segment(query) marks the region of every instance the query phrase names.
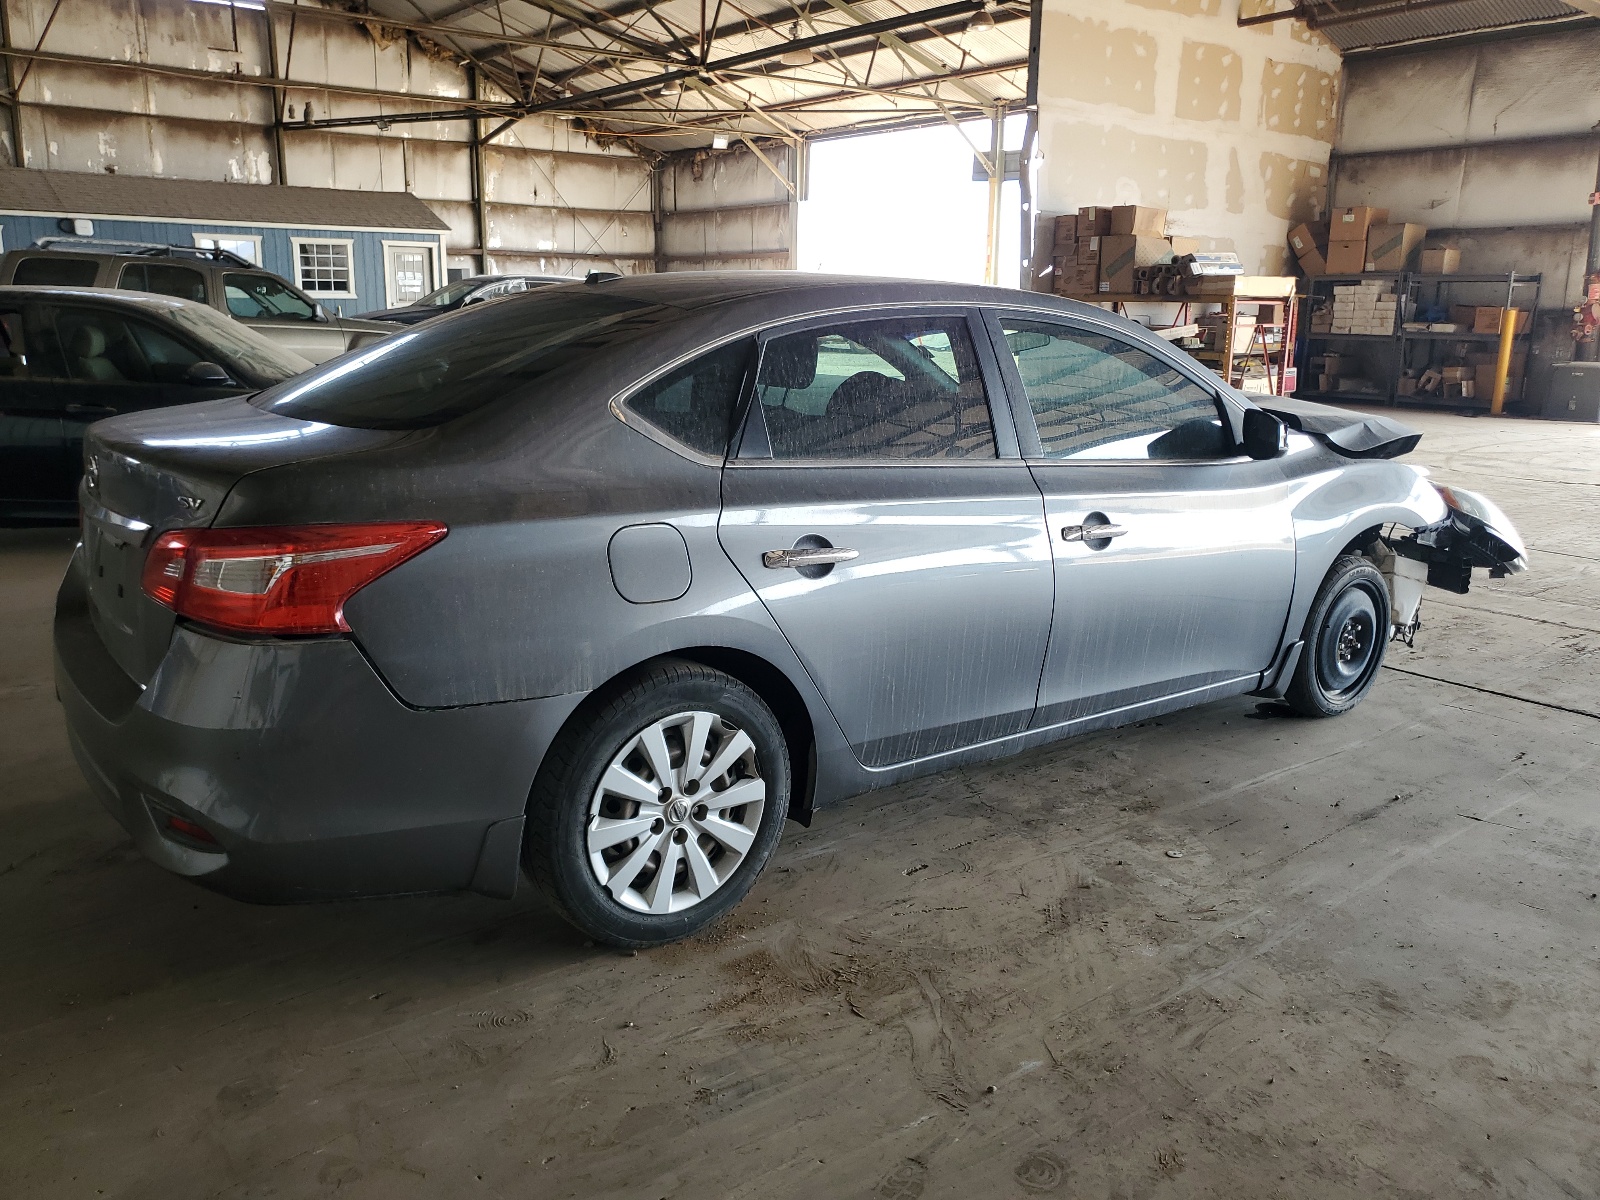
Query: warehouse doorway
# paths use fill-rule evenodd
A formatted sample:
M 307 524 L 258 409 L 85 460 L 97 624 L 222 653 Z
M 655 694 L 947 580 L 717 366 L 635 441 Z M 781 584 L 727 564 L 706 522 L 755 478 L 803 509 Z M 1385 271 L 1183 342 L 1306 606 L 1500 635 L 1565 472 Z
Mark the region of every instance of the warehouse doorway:
M 818 141 L 810 149 L 808 197 L 800 203 L 797 262 L 801 271 L 984 283 L 987 245 L 988 182 L 974 177 L 974 148 L 988 149 L 991 133 L 987 121 L 970 121 L 958 128 L 948 125 Z M 1003 286 L 1017 286 L 1020 269 L 1020 185 L 1014 180 L 1002 184 L 998 278 Z M 1004 148 L 1012 152 L 1021 148 L 1026 118 L 1019 114 L 1006 120 Z

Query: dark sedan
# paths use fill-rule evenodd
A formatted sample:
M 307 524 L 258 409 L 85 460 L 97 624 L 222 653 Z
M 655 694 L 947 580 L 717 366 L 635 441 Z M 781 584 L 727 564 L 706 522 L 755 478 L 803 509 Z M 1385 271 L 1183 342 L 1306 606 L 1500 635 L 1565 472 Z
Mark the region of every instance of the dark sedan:
M 412 304 L 361 314 L 362 319 L 412 325 L 461 308 L 551 285 L 578 282 L 572 277 L 549 275 L 480 275 L 461 279 L 435 290 Z
M 154 294 L 93 288 L 0 286 L 0 521 L 76 520 L 84 431 L 90 423 L 106 417 L 256 391 L 312 368 L 313 363 L 201 304 Z
M 1267 411 L 1138 325 L 1088 305 L 994 288 L 774 274 L 683 273 L 548 288 L 444 317 L 252 397 L 114 419 L 90 431 L 83 540 L 60 590 L 55 628 L 58 690 L 84 773 L 146 855 L 169 870 L 242 897 L 274 900 L 455 889 L 510 896 L 524 870 L 591 937 L 638 947 L 692 934 L 736 905 L 772 854 L 786 819 L 873 787 L 1245 692 L 1283 698 L 1308 717 L 1346 713 L 1373 687 L 1391 633 L 1413 634 L 1424 581 L 1464 592 L 1474 566 L 1502 574 L 1524 568 L 1515 530 L 1490 503 L 1398 460 L 1419 436 L 1391 420 L 1273 398 Z

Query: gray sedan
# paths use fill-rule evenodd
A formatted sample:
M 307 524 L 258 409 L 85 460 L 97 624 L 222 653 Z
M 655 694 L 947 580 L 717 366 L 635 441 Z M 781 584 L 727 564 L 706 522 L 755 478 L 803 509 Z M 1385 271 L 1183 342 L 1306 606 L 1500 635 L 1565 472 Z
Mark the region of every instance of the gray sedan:
M 82 770 L 147 856 L 167 869 L 243 898 L 281 900 L 459 889 L 509 897 L 525 872 L 591 937 L 629 947 L 691 935 L 735 906 L 772 855 L 785 821 L 869 788 L 1241 693 L 1281 697 L 1310 717 L 1344 713 L 1371 689 L 1391 635 L 1412 636 L 1424 582 L 1463 592 L 1475 567 L 1500 576 L 1525 566 L 1516 532 L 1492 504 L 1397 460 L 1419 439 L 1390 420 L 1272 398 L 1264 410 L 1131 322 L 1068 301 L 994 289 L 783 274 L 680 274 L 554 286 L 441 318 L 255 395 L 103 421 L 88 434 L 83 538 L 58 597 L 58 690 Z

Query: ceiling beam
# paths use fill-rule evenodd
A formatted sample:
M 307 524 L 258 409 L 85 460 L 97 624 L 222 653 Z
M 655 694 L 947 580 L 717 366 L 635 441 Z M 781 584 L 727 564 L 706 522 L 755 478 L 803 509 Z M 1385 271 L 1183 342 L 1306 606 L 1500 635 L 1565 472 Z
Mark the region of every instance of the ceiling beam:
M 635 96 L 658 89 L 670 82 L 699 81 L 704 77 L 714 77 L 718 70 L 732 70 L 778 59 L 784 52 L 797 48 L 819 48 L 870 35 L 892 37 L 888 31 L 977 11 L 984 6 L 984 0 L 954 0 L 938 7 L 835 30 L 806 39 L 785 42 L 695 66 L 687 66 L 563 98 L 522 105 L 500 106 L 499 115 L 508 116 L 560 111 L 577 115 L 603 115 L 605 108 L 593 107 L 609 100 Z M 483 114 L 481 110 L 436 113 L 394 114 L 344 118 L 327 118 L 309 123 L 315 127 L 345 127 L 359 125 L 475 118 Z M 915 50 L 911 53 L 933 63 L 939 75 L 948 74 L 948 68 Z

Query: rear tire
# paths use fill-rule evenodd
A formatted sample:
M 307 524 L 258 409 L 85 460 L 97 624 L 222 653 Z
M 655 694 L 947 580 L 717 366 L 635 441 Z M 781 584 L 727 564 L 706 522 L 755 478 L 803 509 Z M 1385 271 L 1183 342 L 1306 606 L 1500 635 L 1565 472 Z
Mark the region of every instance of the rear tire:
M 1347 554 L 1336 561 L 1320 588 L 1306 621 L 1302 654 L 1285 697 L 1294 710 L 1307 717 L 1329 717 L 1348 712 L 1362 700 L 1376 679 L 1390 634 L 1390 608 L 1388 590 L 1382 574 L 1365 557 Z
M 698 664 L 668 659 L 610 688 L 593 709 L 560 733 L 531 790 L 523 855 L 525 870 L 566 919 L 597 941 L 624 948 L 650 947 L 692 936 L 726 915 L 748 892 L 777 845 L 788 808 L 791 775 L 787 747 L 779 723 L 759 696 L 735 678 Z

